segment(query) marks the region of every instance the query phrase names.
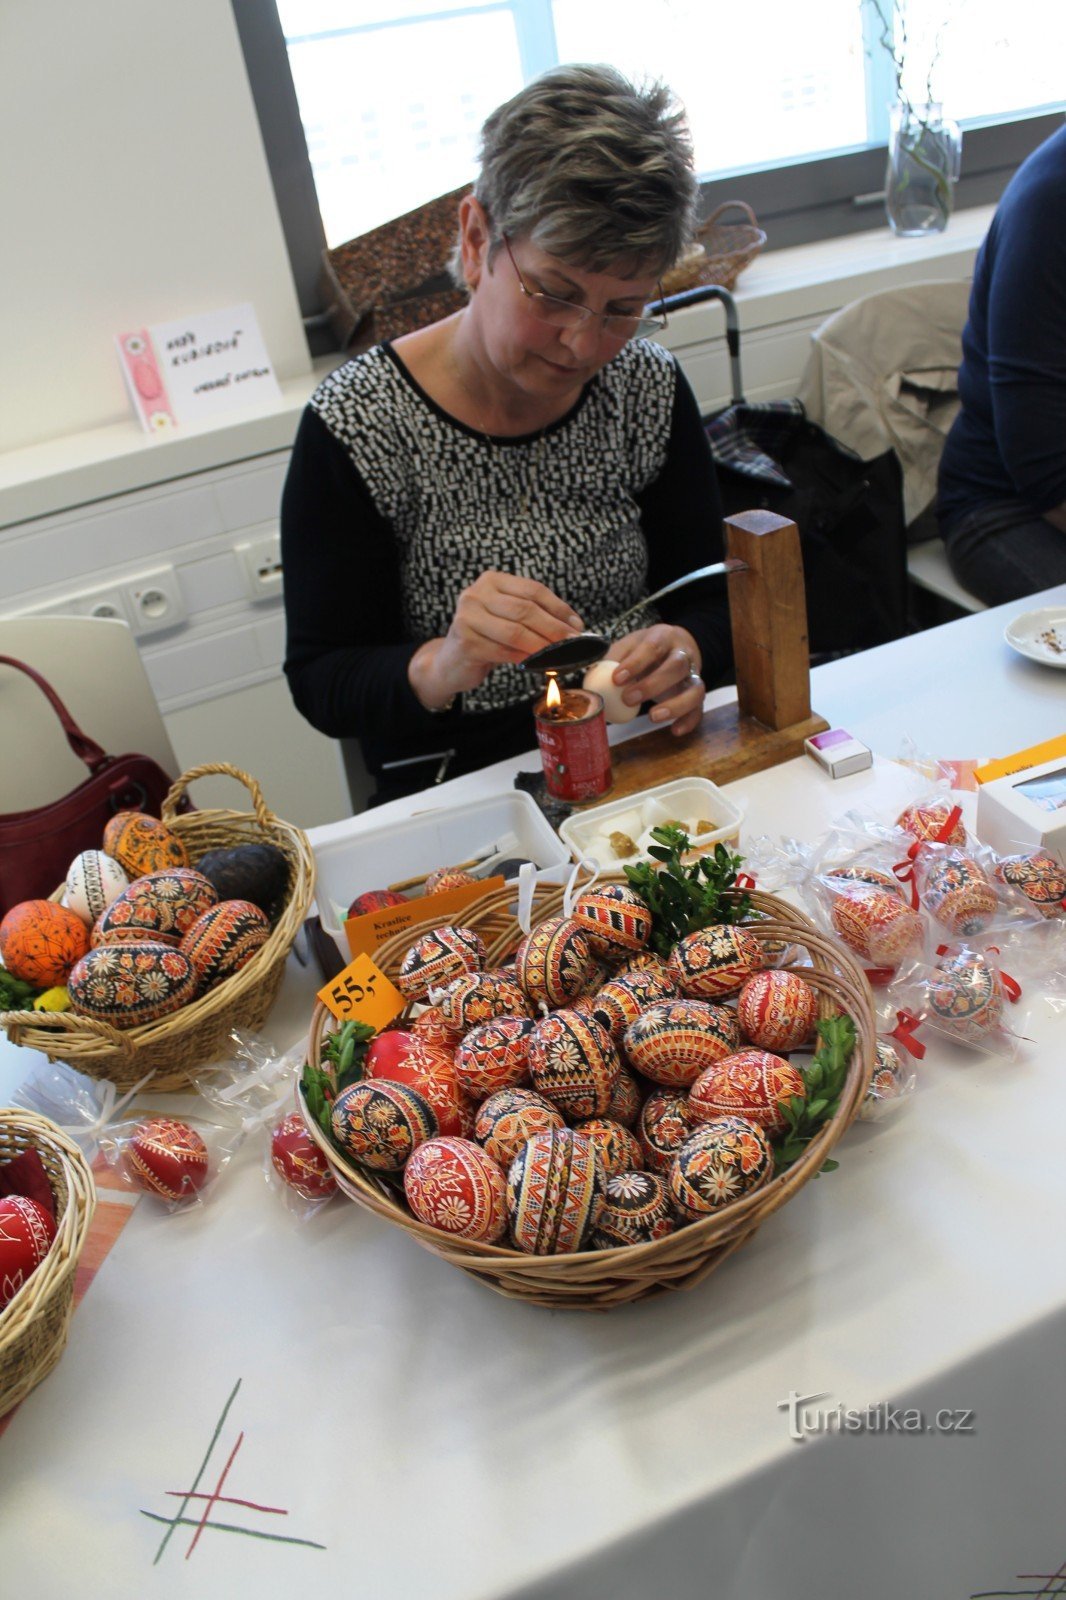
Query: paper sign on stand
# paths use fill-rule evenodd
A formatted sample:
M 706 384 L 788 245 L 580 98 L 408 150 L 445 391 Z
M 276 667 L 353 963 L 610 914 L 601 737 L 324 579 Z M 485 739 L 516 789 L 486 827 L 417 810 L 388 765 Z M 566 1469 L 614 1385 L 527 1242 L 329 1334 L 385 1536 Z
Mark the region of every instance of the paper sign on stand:
M 497 875 L 432 896 L 418 896 L 401 905 L 385 907 L 346 920 L 343 925 L 352 956 L 364 952 L 370 955 L 387 939 L 404 930 L 424 921 L 431 915 L 437 917 L 439 926 L 453 922 L 466 906 L 504 885 L 506 879 Z
M 116 339 L 122 370 L 136 415 L 148 433 L 159 434 L 220 415 L 280 401 L 280 391 L 252 306 L 248 303 L 118 335 Z
M 367 954 L 361 954 L 318 992 L 318 997 L 339 1021 L 361 1021 L 379 1032 L 399 1014 L 406 1004 L 404 997 Z

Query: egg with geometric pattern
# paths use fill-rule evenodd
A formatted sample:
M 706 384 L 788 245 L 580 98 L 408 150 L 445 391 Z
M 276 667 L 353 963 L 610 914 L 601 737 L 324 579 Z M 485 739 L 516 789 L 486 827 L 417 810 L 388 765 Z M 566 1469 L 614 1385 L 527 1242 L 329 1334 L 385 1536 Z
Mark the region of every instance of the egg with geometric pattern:
M 129 878 L 118 862 L 100 850 L 85 850 L 73 859 L 68 870 L 64 898 L 68 907 L 91 927 L 107 908 L 129 885 Z
M 589 1241 L 590 1248 L 601 1250 L 652 1242 L 670 1235 L 676 1230 L 677 1223 L 665 1180 L 656 1174 L 641 1170 L 632 1170 L 613 1175 L 607 1180 L 604 1203 Z
M 896 820 L 896 825 L 919 841 L 961 845 L 966 843 L 966 831 L 961 819 L 958 809 L 953 802 L 945 799 L 918 804 L 905 809 Z
M 513 1243 L 523 1252 L 538 1255 L 572 1253 L 584 1249 L 604 1203 L 605 1182 L 591 1141 L 573 1129 L 548 1129 L 529 1140 L 514 1157 L 507 1174 L 507 1199 Z
M 515 954 L 515 975 L 522 989 L 534 1005 L 563 1006 L 590 989 L 596 970 L 587 936 L 582 926 L 572 918 L 559 915 L 542 922 L 523 938 Z
M 444 925 L 420 937 L 405 953 L 395 980 L 396 986 L 408 1001 L 424 1001 L 432 988 L 443 987 L 461 975 L 482 970 L 485 964 L 486 952 L 480 936 L 473 930 L 462 926 Z
M 13 905 L 0 922 L 0 962 L 15 977 L 40 989 L 66 984 L 71 971 L 89 948 L 89 932 L 82 920 L 73 910 L 47 899 L 30 899 Z
M 612 1090 L 611 1098 L 605 1113 L 608 1117 L 628 1128 L 633 1128 L 638 1120 L 644 1097 L 640 1084 L 634 1075 L 625 1066 L 620 1066 L 619 1072 Z
M 743 1116 L 729 1115 L 701 1125 L 680 1148 L 669 1170 L 668 1185 L 675 1208 L 688 1220 L 697 1221 L 763 1186 L 773 1174 L 774 1158 L 768 1136 L 759 1124 Z
M 310 1200 L 324 1199 L 336 1192 L 337 1184 L 325 1154 L 313 1140 L 299 1112 L 291 1112 L 276 1124 L 271 1134 L 271 1161 L 273 1168 L 284 1183 L 293 1189 L 303 1198 Z
M 467 1137 L 473 1125 L 475 1105 L 464 1093 L 456 1069 L 455 1055 L 451 1049 L 433 1045 L 413 1032 L 403 1036 L 402 1054 L 398 1051 L 391 1052 L 391 1058 L 373 1059 L 374 1043 L 389 1039 L 389 1033 L 382 1033 L 372 1043 L 367 1059 L 367 1079 L 383 1079 L 411 1087 L 428 1102 L 434 1112 L 440 1135 Z
M 609 980 L 601 986 L 593 997 L 593 1015 L 616 1039 L 620 1039 L 629 1025 L 636 1020 L 647 1007 L 659 1001 L 678 997 L 677 983 L 666 970 L 626 968 L 626 973 Z
M 817 995 L 811 985 L 793 971 L 770 969 L 756 974 L 743 985 L 737 998 L 737 1014 L 741 1029 L 748 1041 L 761 1048 L 779 1052 L 797 1049 L 808 1041 L 814 1029 L 817 1013 Z
M 477 1112 L 473 1136 L 505 1171 L 522 1145 L 536 1134 L 552 1128 L 562 1128 L 566 1125 L 561 1113 L 542 1096 L 531 1090 L 522 1088 L 510 1088 L 497 1091 L 487 1097 Z
M 497 1090 L 517 1086 L 529 1080 L 528 1052 L 534 1021 L 531 1017 L 503 1015 L 479 1024 L 467 1033 L 455 1051 L 455 1071 L 465 1093 L 478 1101 Z
M 1005 885 L 1019 891 L 1042 917 L 1049 919 L 1062 916 L 1066 910 L 1066 870 L 1056 857 L 1046 850 L 1039 849 L 1012 856 L 998 858 L 995 870 L 995 877 Z
M 534 1088 L 571 1120 L 602 1116 L 607 1108 L 620 1067 L 618 1053 L 607 1031 L 596 1020 L 562 1007 L 535 1023 L 529 1042 L 528 1062 Z
M 56 1219 L 40 1203 L 26 1196 L 14 1194 L 0 1198 L 0 1312 L 10 1302 L 47 1255 L 57 1231 Z
M 201 1134 L 184 1121 L 168 1117 L 154 1117 L 141 1122 L 133 1132 L 125 1152 L 127 1169 L 131 1178 L 140 1187 L 172 1202 L 190 1198 L 203 1187 L 209 1173 L 209 1158 L 207 1146 Z
M 689 1108 L 687 1094 L 679 1089 L 664 1089 L 652 1093 L 643 1104 L 636 1130 L 643 1153 L 643 1159 L 640 1165 L 658 1173 L 666 1173 L 678 1150 L 695 1129 L 696 1124 Z
M 735 925 L 721 924 L 697 930 L 685 936 L 673 946 L 670 956 L 670 969 L 682 994 L 689 999 L 718 1000 L 735 994 L 744 982 L 765 965 L 761 945 L 752 934 Z
M 698 1000 L 660 1001 L 649 1007 L 627 1028 L 623 1038 L 624 1057 L 631 1067 L 662 1086 L 688 1088 L 707 1066 L 736 1050 L 740 1044 L 740 1031 L 735 1012 L 726 1006 Z
M 650 937 L 652 926 L 652 915 L 646 903 L 636 891 L 623 884 L 604 883 L 579 895 L 573 904 L 572 915 L 582 928 L 593 953 L 613 961 L 624 959 L 644 949 Z
M 716 1063 L 701 1073 L 689 1091 L 689 1111 L 697 1122 L 708 1122 L 725 1115 L 739 1115 L 759 1124 L 772 1137 L 784 1131 L 789 1124 L 781 1108 L 781 1102 L 788 1102 L 794 1097 L 806 1101 L 806 1087 L 802 1074 L 790 1063 L 766 1050 L 749 1049 L 738 1052 Z
M 180 946 L 196 970 L 203 990 L 242 969 L 263 947 L 270 936 L 270 923 L 263 911 L 249 900 L 225 900 L 203 912 L 184 935 Z
M 497 1242 L 508 1225 L 507 1190 L 502 1170 L 482 1146 L 464 1138 L 440 1137 L 423 1142 L 412 1154 L 404 1170 L 404 1193 L 411 1211 L 420 1222 L 455 1237 L 489 1244 Z
M 908 1076 L 898 1050 L 885 1040 L 878 1040 L 876 1047 L 876 1057 L 871 1080 L 859 1110 L 859 1117 L 863 1120 L 876 1120 L 888 1109 L 899 1105 L 909 1088 Z
M 630 1130 L 606 1117 L 594 1117 L 577 1122 L 576 1129 L 592 1141 L 602 1170 L 607 1178 L 617 1173 L 637 1169 L 643 1165 L 643 1153 L 639 1142 Z
M 530 1014 L 529 1002 L 511 974 L 503 969 L 494 969 L 489 971 L 468 973 L 451 981 L 439 997 L 439 1007 L 443 1024 L 449 1031 L 453 1044 L 463 1039 L 475 1027 L 496 1018 L 507 1016 L 525 1017 Z
M 978 1044 L 987 1040 L 989 1033 L 1001 1024 L 1004 1006 L 1002 989 L 998 974 L 989 961 L 977 952 L 964 951 L 943 960 L 936 975 L 926 985 L 930 1021 L 964 1043 Z
M 862 891 L 855 885 L 851 892 L 835 895 L 831 907 L 831 919 L 834 930 L 858 955 L 878 969 L 894 968 L 899 965 L 907 953 L 920 945 L 924 936 L 921 916 L 894 894 L 875 889 Z
M 189 867 L 188 853 L 182 839 L 160 820 L 140 812 L 124 811 L 115 814 L 106 824 L 102 840 L 103 851 L 117 861 L 131 880 L 156 871 Z

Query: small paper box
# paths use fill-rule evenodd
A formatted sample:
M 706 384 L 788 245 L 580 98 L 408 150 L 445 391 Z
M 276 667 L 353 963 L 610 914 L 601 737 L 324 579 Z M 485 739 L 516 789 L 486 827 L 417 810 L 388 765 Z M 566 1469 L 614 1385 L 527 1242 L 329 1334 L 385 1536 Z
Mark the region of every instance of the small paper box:
M 1011 854 L 1027 848 L 1041 846 L 1053 852 L 1066 864 L 1066 764 L 1059 758 L 986 783 L 978 789 L 976 829 L 979 838 L 1001 854 Z
M 834 778 L 840 778 L 872 766 L 872 754 L 869 748 L 856 739 L 846 730 L 838 728 L 825 731 L 804 740 L 805 751 Z

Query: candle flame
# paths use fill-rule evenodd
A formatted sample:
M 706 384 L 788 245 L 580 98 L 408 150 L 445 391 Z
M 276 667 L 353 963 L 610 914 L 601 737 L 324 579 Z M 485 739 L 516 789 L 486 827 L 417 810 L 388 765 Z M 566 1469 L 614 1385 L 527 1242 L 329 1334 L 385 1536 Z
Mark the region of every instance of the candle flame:
M 547 681 L 545 697 L 545 708 L 549 711 L 556 709 L 561 705 L 561 694 L 557 678 L 553 672 L 547 675 Z

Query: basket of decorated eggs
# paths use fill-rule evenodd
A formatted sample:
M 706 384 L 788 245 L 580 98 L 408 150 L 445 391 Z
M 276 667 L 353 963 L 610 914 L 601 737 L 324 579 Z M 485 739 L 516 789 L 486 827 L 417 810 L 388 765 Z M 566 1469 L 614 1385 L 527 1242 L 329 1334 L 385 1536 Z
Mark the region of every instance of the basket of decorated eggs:
M 0 1108 L 0 1173 L 5 1179 L 0 1205 L 0 1417 L 12 1409 L 53 1369 L 65 1347 L 72 1313 L 75 1271 L 95 1207 L 95 1187 L 88 1163 L 81 1150 L 47 1119 L 27 1110 Z
M 0 1013 L 9 1039 L 128 1089 L 151 1075 L 147 1087 L 168 1092 L 188 1087 L 198 1066 L 224 1053 L 232 1028 L 257 1029 L 264 1023 L 281 985 L 285 962 L 314 894 L 313 857 L 305 834 L 269 811 L 256 780 L 223 762 L 195 767 L 175 781 L 156 819 L 138 812 L 118 812 L 107 825 L 100 849 L 84 851 L 72 862 L 66 882 L 47 900 L 31 900 L 12 907 L 0 923 L 0 955 L 4 977 L 37 997 Z M 251 811 L 212 809 L 178 811 L 193 781 L 213 775 L 232 776 L 250 792 Z
M 517 925 L 509 887 L 488 892 L 463 911 L 462 926 L 416 925 L 379 947 L 373 958 L 409 1001 L 398 1025 L 375 1035 L 318 1007 L 312 1021 L 300 1110 L 342 1189 L 356 1201 L 499 1293 L 554 1307 L 602 1309 L 700 1282 L 822 1167 L 865 1096 L 875 1055 L 875 1024 L 868 982 L 854 958 L 791 906 L 769 894 L 726 889 L 717 898 L 721 921 L 672 938 L 670 905 L 653 910 L 630 885 L 604 881 L 575 894 L 538 885 L 528 935 Z

